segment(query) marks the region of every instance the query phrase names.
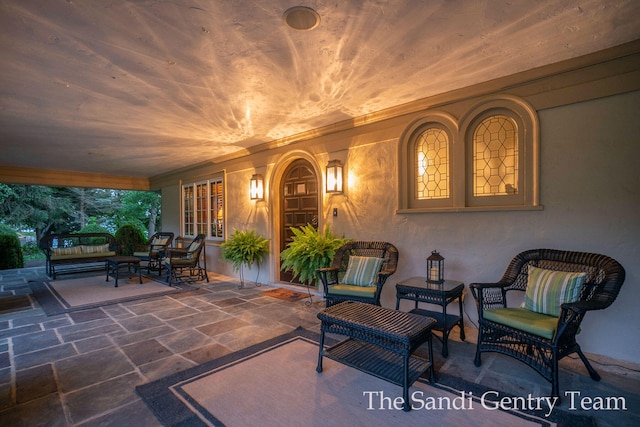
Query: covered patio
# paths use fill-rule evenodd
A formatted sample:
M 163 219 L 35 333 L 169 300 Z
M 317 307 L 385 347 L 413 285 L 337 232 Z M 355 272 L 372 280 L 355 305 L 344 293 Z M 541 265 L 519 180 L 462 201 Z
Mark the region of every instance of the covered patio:
M 210 272 L 211 283 L 197 285 L 200 289 L 172 296 L 156 297 L 48 317 L 30 294 L 29 282 L 47 279 L 43 267 L 3 271 L 0 277 L 0 291 L 3 296 L 25 296 L 31 304 L 12 310 L 5 305 L 0 315 L 0 419 L 5 425 L 28 426 L 45 424 L 51 426 L 129 425 L 148 426 L 161 424 L 135 391 L 135 387 L 292 331 L 299 327 L 318 332 L 319 324 L 316 314 L 325 305 L 320 296 L 314 296 L 312 305 L 305 304 L 306 300 L 291 302 L 266 296 L 261 292 L 272 288 L 268 286 L 238 289 L 238 279 Z M 603 378 L 599 383 L 591 380 L 580 361 L 572 358 L 562 359 L 560 373 L 563 390 L 580 390 L 581 397 L 595 398 L 573 412 L 592 417 L 595 426 L 636 426 L 640 420 L 640 373 L 637 366 L 589 355 Z M 440 353 L 440 342 L 435 341 L 437 375 L 448 375 L 518 396 L 530 393 L 543 395 L 550 385 L 532 370 L 507 357 L 488 354 L 481 369 L 473 365 L 475 350 L 475 330 L 470 324 L 466 329 L 466 341 L 462 342 L 454 328 L 449 344 L 449 357 L 445 360 Z M 624 397 L 626 410 L 595 410 L 597 398 Z M 287 414 L 270 413 L 265 425 L 275 424 Z M 565 397 L 558 409 L 569 410 L 572 401 Z M 475 425 L 484 426 L 482 419 L 475 419 Z

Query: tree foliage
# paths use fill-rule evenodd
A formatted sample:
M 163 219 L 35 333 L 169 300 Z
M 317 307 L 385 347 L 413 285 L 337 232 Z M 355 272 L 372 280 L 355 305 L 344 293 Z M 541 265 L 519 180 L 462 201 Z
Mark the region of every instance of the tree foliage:
M 67 187 L 53 187 L 26 185 L 0 184 L 0 222 L 11 226 L 19 230 L 27 229 L 35 231 L 37 241 L 45 234 L 56 232 L 60 233 L 77 231 L 91 224 L 99 226 L 111 233 L 115 233 L 117 229 L 126 224 L 132 224 L 145 234 L 151 236 L 159 226 L 161 197 L 158 193 L 145 191 L 132 191 Z

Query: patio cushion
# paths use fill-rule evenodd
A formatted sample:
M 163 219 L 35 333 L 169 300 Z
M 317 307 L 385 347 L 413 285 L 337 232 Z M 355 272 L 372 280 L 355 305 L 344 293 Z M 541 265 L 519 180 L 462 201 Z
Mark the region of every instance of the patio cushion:
M 342 280 L 342 284 L 369 287 L 376 286 L 377 282 L 377 276 L 384 260 L 381 258 L 376 257 L 354 256 L 350 256 L 347 269 Z
M 530 265 L 528 268 L 528 281 L 524 300 L 523 307 L 534 312 L 545 314 L 552 316 L 559 316 L 561 309 L 561 304 L 578 301 L 587 273 L 557 271 L 542 269 Z
M 82 250 L 80 246 L 74 246 L 76 247 L 71 247 L 53 248 L 51 253 L 55 256 L 76 255 L 82 254 Z
M 357 297 L 373 297 L 376 291 L 376 287 L 363 286 L 355 285 L 339 284 L 334 286 L 330 286 L 328 289 L 328 294 L 339 295 Z
M 558 323 L 558 318 L 556 317 L 534 312 L 525 308 L 498 308 L 486 310 L 483 313 L 485 319 L 536 335 L 549 339 L 552 339 Z
M 81 245 L 80 248 L 82 249 L 82 253 L 88 254 L 97 253 L 101 253 L 108 252 L 109 250 L 109 244 L 107 243 L 108 244 L 94 245 Z

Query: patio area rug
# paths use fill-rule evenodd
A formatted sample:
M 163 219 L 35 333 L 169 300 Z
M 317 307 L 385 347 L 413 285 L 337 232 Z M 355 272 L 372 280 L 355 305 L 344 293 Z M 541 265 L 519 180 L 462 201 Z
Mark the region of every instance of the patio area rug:
M 130 278 L 126 276 L 119 278 L 118 287 L 115 287 L 115 280 L 112 276 L 107 283 L 104 274 L 90 276 L 29 283 L 33 295 L 48 316 L 113 304 L 180 292 L 195 289 L 191 286 L 169 287 L 166 283 L 144 275 L 142 277 L 142 284 L 139 283 L 137 273 Z
M 268 296 L 279 299 L 289 301 L 299 301 L 310 296 L 306 293 L 295 291 L 283 288 L 275 288 L 273 289 L 260 292 L 266 296 Z
M 438 377 L 438 383 L 431 384 L 420 379 L 410 388 L 413 410 L 406 412 L 389 406 L 390 402 L 402 396 L 402 388 L 324 357 L 322 374 L 316 372 L 318 349 L 318 334 L 299 328 L 293 332 L 141 386 L 135 388 L 163 425 L 170 426 L 292 426 L 364 426 L 369 427 L 399 425 L 414 427 L 429 425 L 448 426 L 489 426 L 493 427 L 532 426 L 593 426 L 591 418 L 554 409 L 547 418 L 543 412 L 495 409 L 495 405 L 480 401 L 481 392 L 476 385 L 459 380 L 449 383 L 448 379 Z M 426 401 L 434 398 L 435 406 L 426 410 Z

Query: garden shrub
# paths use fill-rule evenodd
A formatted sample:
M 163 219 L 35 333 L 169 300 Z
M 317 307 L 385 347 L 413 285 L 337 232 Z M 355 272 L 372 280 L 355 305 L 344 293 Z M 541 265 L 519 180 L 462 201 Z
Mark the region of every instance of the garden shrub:
M 115 236 L 118 246 L 118 253 L 121 255 L 132 255 L 132 247 L 135 245 L 147 244 L 147 239 L 141 230 L 135 226 L 129 224 L 121 226 L 116 232 Z
M 11 228 L 0 223 L 0 270 L 19 268 L 24 268 L 24 263 L 20 241 L 16 232 Z

